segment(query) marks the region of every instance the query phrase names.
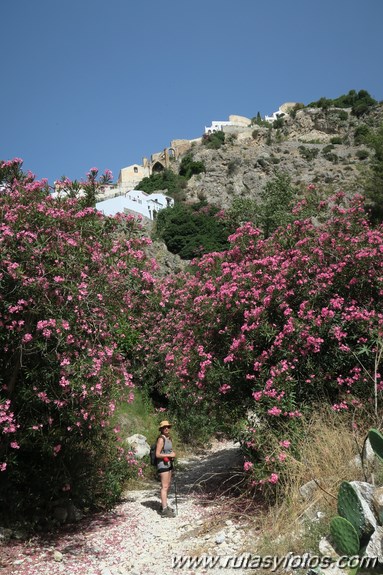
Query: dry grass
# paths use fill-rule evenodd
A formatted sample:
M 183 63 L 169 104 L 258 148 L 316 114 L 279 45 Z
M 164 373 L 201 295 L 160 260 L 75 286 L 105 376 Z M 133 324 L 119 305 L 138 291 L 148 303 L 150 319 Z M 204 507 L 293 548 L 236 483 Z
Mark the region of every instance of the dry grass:
M 258 533 L 257 552 L 285 555 L 289 552 L 301 554 L 310 551 L 317 554 L 320 537 L 328 534 L 329 523 L 332 517 L 337 514 L 337 493 L 341 481 L 366 480 L 363 469 L 354 460 L 360 455 L 368 428 L 368 422 L 358 431 L 354 430 L 350 417 L 346 418 L 326 409 L 315 415 L 303 424 L 303 432 L 298 444 L 299 459 L 292 457 L 286 460 L 287 478 L 276 503 L 257 519 L 256 529 Z M 304 499 L 300 488 L 309 482 L 314 482 L 311 497 Z M 321 518 L 316 518 L 319 511 Z

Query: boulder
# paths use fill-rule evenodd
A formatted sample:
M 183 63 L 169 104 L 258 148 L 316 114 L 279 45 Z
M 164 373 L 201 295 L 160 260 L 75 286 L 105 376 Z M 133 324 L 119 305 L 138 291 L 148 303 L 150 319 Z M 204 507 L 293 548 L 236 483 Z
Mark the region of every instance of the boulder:
M 380 523 L 383 524 L 383 487 L 376 487 L 373 492 L 372 499 L 372 505 L 377 518 Z
M 149 455 L 150 451 L 150 446 L 147 442 L 146 437 L 140 434 L 136 434 L 127 438 L 127 442 L 131 447 L 134 452 L 137 459 L 141 459 L 145 456 Z
M 372 535 L 365 552 L 365 557 L 377 558 L 380 563 L 383 563 L 383 526 L 378 526 L 375 531 Z

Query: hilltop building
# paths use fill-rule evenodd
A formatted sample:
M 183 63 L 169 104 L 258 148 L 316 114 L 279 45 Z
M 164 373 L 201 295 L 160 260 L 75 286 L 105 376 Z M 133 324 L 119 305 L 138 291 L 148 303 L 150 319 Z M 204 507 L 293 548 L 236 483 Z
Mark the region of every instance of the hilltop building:
M 134 215 L 140 215 L 150 220 L 154 220 L 158 212 L 165 208 L 174 206 L 174 199 L 162 193 L 157 193 L 147 194 L 146 192 L 138 190 L 131 190 L 122 195 L 100 201 L 96 203 L 96 209 L 100 211 L 105 215 L 112 216 L 118 213 L 131 213 Z
M 231 131 L 230 128 L 248 128 L 251 124 L 251 120 L 245 117 L 236 115 L 229 115 L 229 121 L 212 121 L 211 126 L 205 126 L 204 133 L 206 135 L 212 134 L 212 133 L 220 131 Z
M 271 124 L 279 118 L 282 118 L 288 115 L 289 110 L 291 110 L 297 104 L 292 102 L 291 102 L 283 104 L 279 107 L 278 111 L 274 112 L 271 116 L 266 115 L 264 119 Z

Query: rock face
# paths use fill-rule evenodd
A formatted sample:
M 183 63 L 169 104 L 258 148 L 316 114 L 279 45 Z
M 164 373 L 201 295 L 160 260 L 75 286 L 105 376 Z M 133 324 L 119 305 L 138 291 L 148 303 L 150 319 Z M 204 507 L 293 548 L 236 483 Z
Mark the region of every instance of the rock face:
M 383 122 L 383 105 L 378 105 L 360 119 L 352 115 L 350 109 L 335 108 L 327 110 L 316 108 L 308 108 L 298 111 L 294 117 L 288 115 L 284 118 L 282 127 L 278 129 L 256 125 L 234 134 L 226 134 L 225 143 L 217 150 L 210 149 L 201 142 L 194 142 L 187 153 L 191 153 L 194 161 L 203 161 L 207 172 L 192 176 L 185 191 L 187 201 L 197 201 L 202 198 L 223 208 L 229 207 L 234 196 L 257 198 L 266 183 L 275 176 L 276 170 L 289 175 L 293 184 L 297 185 L 314 183 L 335 191 L 340 189 L 352 193 L 358 191 L 361 168 L 368 166 L 372 152 L 358 142 L 356 136 L 358 128 L 365 126 L 371 128 L 378 127 Z M 181 157 L 172 164 L 172 169 L 178 173 Z M 362 159 L 367 152 L 366 158 Z

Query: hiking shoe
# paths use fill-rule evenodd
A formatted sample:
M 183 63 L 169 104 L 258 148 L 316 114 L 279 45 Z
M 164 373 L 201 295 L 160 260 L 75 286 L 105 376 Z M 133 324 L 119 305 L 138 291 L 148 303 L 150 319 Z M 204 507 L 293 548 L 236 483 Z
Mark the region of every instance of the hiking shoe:
M 173 518 L 175 517 L 175 513 L 174 512 L 171 508 L 167 507 L 164 509 L 162 509 L 160 513 L 162 517 Z

